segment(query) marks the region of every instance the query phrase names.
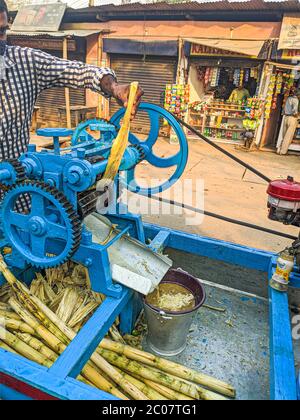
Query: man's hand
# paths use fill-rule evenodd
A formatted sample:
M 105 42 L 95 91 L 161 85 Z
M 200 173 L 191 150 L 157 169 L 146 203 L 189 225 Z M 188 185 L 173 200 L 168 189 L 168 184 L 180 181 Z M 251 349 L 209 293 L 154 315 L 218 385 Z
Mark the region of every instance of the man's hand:
M 118 84 L 112 76 L 108 75 L 104 76 L 101 82 L 101 87 L 104 92 L 110 95 L 115 98 L 119 105 L 122 106 L 127 107 L 128 100 L 130 91 L 130 84 Z M 136 96 L 132 114 L 132 118 L 136 115 L 138 108 L 141 102 L 144 92 L 139 85 Z

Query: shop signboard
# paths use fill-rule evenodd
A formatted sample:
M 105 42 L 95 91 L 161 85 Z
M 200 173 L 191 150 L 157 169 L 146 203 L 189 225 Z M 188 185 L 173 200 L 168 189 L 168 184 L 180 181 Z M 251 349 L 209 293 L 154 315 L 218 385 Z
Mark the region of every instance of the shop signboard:
M 229 57 L 238 58 L 245 57 L 246 54 L 241 54 L 237 52 L 225 50 L 224 49 L 214 48 L 209 46 L 198 44 L 192 43 L 191 46 L 191 56 L 214 56 Z
M 34 32 L 38 31 L 43 32 L 54 32 L 58 31 L 63 17 L 66 9 L 66 4 L 62 3 L 54 3 L 56 4 L 30 5 L 24 5 L 20 7 L 16 17 L 12 26 L 12 31 L 19 31 Z
M 300 49 L 285 49 L 282 51 L 281 58 L 281 59 L 286 60 L 293 60 L 300 61 Z
M 281 31 L 278 48 L 280 50 L 291 50 L 300 49 L 300 14 L 294 14 L 292 15 L 285 15 L 283 19 Z

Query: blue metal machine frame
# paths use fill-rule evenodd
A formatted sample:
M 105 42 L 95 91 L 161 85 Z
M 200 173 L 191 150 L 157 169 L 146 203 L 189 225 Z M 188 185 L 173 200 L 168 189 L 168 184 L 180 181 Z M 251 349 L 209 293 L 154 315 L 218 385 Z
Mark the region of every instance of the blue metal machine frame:
M 28 262 L 36 262 L 35 267 L 44 268 L 49 264 L 48 257 L 39 259 L 41 238 L 49 240 L 49 249 L 55 249 L 55 255 L 61 255 L 62 262 L 70 255 L 71 259 L 88 267 L 92 288 L 107 295 L 106 299 L 52 366 L 48 369 L 19 356 L 0 349 L 0 399 L 28 399 L 36 396 L 31 391 L 62 399 L 116 399 L 104 392 L 98 391 L 74 379 L 80 372 L 117 317 L 120 316 L 120 326 L 122 333 L 131 332 L 140 309 L 140 301 L 137 294 L 112 282 L 108 256 L 108 247 L 126 233 L 144 243 L 150 238 L 152 249 L 161 251 L 167 247 L 265 272 L 271 277 L 276 267 L 276 258 L 274 254 L 246 247 L 143 223 L 140 216 L 121 211 L 118 204 L 116 213 L 107 214 L 111 221 L 119 226 L 120 233 L 108 243 L 102 245 L 93 243 L 91 235 L 84 227 L 80 236 L 72 236 L 65 252 L 60 240 L 68 232 L 67 225 L 62 227 L 57 223 L 77 207 L 77 192 L 82 192 L 94 185 L 98 175 L 104 173 L 113 138 L 125 110 L 117 113 L 112 119 L 112 125 L 106 122 L 90 121 L 78 127 L 73 136 L 72 147 L 61 154 L 58 137 L 72 134 L 67 130 L 47 130 L 42 133 L 54 137 L 54 151 L 43 151 L 39 154 L 33 146 L 16 162 L 0 162 L 0 180 L 13 187 L 2 201 L 2 228 L 6 238 L 0 245 L 13 244 L 13 253 L 5 259 L 11 267 L 21 271 L 26 269 Z M 184 170 L 187 161 L 188 151 L 187 142 L 178 122 L 166 111 L 151 104 L 142 104 L 141 109 L 149 114 L 152 125 L 148 138 L 143 142 L 131 133 L 130 137 L 131 147 L 127 148 L 121 164 L 121 171 L 127 171 L 129 178 L 125 184 L 129 190 L 147 195 L 163 191 L 174 183 Z M 294 362 L 292 336 L 287 295 L 270 289 L 270 378 L 271 398 L 278 400 L 297 400 L 297 381 L 299 389 L 300 377 L 296 378 Z M 135 180 L 134 166 L 144 159 L 160 168 L 176 166 L 175 172 L 167 182 L 153 189 L 141 188 Z M 179 137 L 180 151 L 170 158 L 161 158 L 155 155 L 153 147 L 158 136 L 161 117 L 165 118 L 171 125 Z M 13 211 L 17 194 L 27 191 L 30 187 L 34 204 L 29 215 L 17 214 Z M 103 138 L 101 142 L 93 140 L 85 130 L 87 124 L 103 131 Z M 15 184 L 20 169 L 25 171 L 27 178 L 40 181 L 38 184 Z M 292 277 L 292 287 L 300 287 L 300 273 L 295 270 Z M 53 193 L 53 189 L 62 191 L 73 207 L 63 203 L 60 194 Z M 79 245 L 72 254 L 68 252 L 76 238 Z M 50 208 L 40 201 L 44 195 Z M 31 255 L 28 249 L 28 243 L 32 246 Z M 92 159 L 101 156 L 103 160 Z
M 139 304 L 137 295 L 124 287 L 122 294 L 119 298 L 108 297 L 50 369 L 45 368 L 16 355 L 0 350 L 0 374 L 4 374 L 43 392 L 49 395 L 62 399 L 116 399 L 104 392 L 93 389 L 75 379 L 101 340 L 105 335 L 117 316 L 120 315 L 121 329 L 123 333 L 131 331 L 139 309 Z M 270 279 L 276 267 L 276 259 L 274 254 L 247 247 L 177 231 L 150 224 L 143 224 L 144 237 L 151 239 L 151 246 L 155 249 L 163 249 L 167 247 L 219 260 L 244 267 L 258 270 L 268 273 Z M 275 400 L 297 400 L 297 382 L 299 388 L 299 378 L 296 378 L 288 300 L 287 295 L 269 288 L 270 308 L 270 382 L 271 398 Z M 6 385 L 5 381 L 0 386 L 0 397 L 8 399 L 30 398 L 24 394 L 20 394 L 18 390 Z M 292 276 L 292 287 L 300 288 L 300 273 L 295 271 Z

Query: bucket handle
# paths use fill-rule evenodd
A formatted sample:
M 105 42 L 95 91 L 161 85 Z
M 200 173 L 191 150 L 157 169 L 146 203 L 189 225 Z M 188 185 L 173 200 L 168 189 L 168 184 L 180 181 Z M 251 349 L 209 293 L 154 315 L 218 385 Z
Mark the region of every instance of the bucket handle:
M 171 320 L 174 318 L 172 317 L 168 317 L 166 313 L 163 311 L 159 311 L 158 318 L 159 320 L 163 319 L 164 320 Z

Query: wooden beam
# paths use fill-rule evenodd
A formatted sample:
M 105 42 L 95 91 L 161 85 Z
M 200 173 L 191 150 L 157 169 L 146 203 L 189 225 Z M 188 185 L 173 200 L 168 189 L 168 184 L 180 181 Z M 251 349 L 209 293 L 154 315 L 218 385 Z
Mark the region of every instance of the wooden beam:
M 65 96 L 66 110 L 67 128 L 71 129 L 71 119 L 70 100 L 70 92 L 69 88 L 66 87 L 65 90 Z M 65 37 L 63 43 L 63 58 L 67 60 L 68 58 L 68 41 L 67 37 Z

